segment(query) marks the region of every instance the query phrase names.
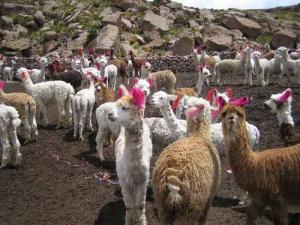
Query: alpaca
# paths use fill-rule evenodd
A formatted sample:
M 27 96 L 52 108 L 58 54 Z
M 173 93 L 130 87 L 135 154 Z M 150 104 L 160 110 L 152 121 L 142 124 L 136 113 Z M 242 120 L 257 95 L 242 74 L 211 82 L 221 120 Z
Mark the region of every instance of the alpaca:
M 92 75 L 88 73 L 84 75 L 89 79 L 90 83 L 90 84 L 89 88 L 80 90 L 81 91 L 77 92 L 73 99 L 73 115 L 74 129 L 73 138 L 76 139 L 78 134 L 79 139 L 83 141 L 83 132 L 84 126 L 86 123 L 86 127 L 90 130 L 93 131 L 92 122 L 91 123 L 93 107 L 95 102 L 95 92 L 94 79 Z
M 249 84 L 251 86 L 253 85 L 252 76 L 254 72 L 254 60 L 252 58 L 252 49 L 248 47 L 245 50 L 245 72 L 244 85 Z
M 126 214 L 125 225 L 130 225 L 134 224 L 139 225 L 146 225 L 145 205 L 146 195 L 146 191 L 149 180 L 150 172 L 150 161 L 152 154 L 152 144 L 149 129 L 143 120 L 145 101 L 145 97 L 144 92 L 137 88 L 133 88 L 130 95 L 125 86 L 120 86 L 124 96 L 117 101 L 113 109 L 108 115 L 108 120 L 115 121 L 121 125 L 121 128 L 119 136 L 116 142 L 115 153 L 116 151 L 116 169 L 119 183 L 121 187 L 123 198 L 126 208 Z
M 141 69 L 144 64 L 145 66 L 146 60 L 147 59 L 139 59 L 135 58 L 134 53 L 131 51 L 129 51 L 130 61 L 131 59 L 134 69 L 134 76 L 137 77 L 137 76 L 141 77 Z
M 21 124 L 21 120 L 19 119 L 19 115 L 17 111 L 14 107 L 5 105 L 0 100 L 0 142 L 2 149 L 2 160 L 0 168 L 3 168 L 10 164 L 16 166 L 21 164 L 22 156 L 20 152 L 20 143 L 17 136 L 17 129 L 20 125 Z
M 108 64 L 112 64 L 117 67 L 117 70 L 120 75 L 121 75 L 122 79 L 122 83 L 124 84 L 127 77 L 127 84 L 129 81 L 129 77 L 127 69 L 128 63 L 126 60 L 122 59 L 118 59 L 114 58 L 114 51 L 112 48 L 110 51 L 110 58 L 108 62 Z
M 214 75 L 215 75 L 215 68 L 216 64 L 220 62 L 221 60 L 219 56 L 218 55 L 214 56 L 210 56 L 206 54 L 206 46 L 202 46 L 201 49 L 201 55 L 199 65 L 203 65 L 202 66 L 206 65 L 209 69 L 211 74 Z
M 117 79 L 118 67 L 112 64 L 107 66 L 106 66 L 104 70 L 104 77 L 106 80 L 106 84 L 108 87 L 110 82 L 111 84 L 111 86 L 114 91 L 115 91 L 116 87 Z
M 284 73 L 288 75 L 289 82 L 292 76 L 296 76 L 297 81 L 295 82 L 300 83 L 300 59 L 298 60 L 292 60 L 288 54 L 288 49 L 285 47 L 281 47 L 276 50 L 276 52 L 282 57 L 282 61 L 284 72 Z
M 270 60 L 270 76 L 280 77 L 278 78 L 282 79 L 283 77 L 283 72 L 282 57 L 278 54 L 276 53 L 273 59 Z
M 276 113 L 280 128 L 280 134 L 281 140 L 285 145 L 285 147 L 296 144 L 300 143 L 300 134 L 296 133 L 294 129 L 294 123 L 292 115 L 291 116 L 292 90 L 289 88 L 287 89 L 281 93 L 271 95 L 270 99 L 264 102 L 264 104 L 265 108 L 270 110 L 272 113 Z
M 261 57 L 261 53 L 257 51 L 255 51 L 254 53 L 253 51 L 254 69 L 254 73 L 257 77 L 258 83 L 262 86 L 268 85 L 269 83 L 270 68 L 270 64 L 269 60 L 262 58 Z
M 10 79 L 11 82 L 13 80 L 15 71 L 16 63 L 15 59 L 17 58 L 13 58 L 11 61 L 11 67 L 6 66 L 5 68 L 4 66 L 3 73 L 3 78 L 7 83 Z
M 205 67 L 207 66 L 198 66 L 199 75 L 198 76 L 198 80 L 196 86 L 197 92 L 197 96 L 200 97 L 201 95 L 204 82 L 209 86 L 209 82 L 208 78 L 211 76 L 211 72 Z
M 193 89 L 195 88 L 176 88 L 174 92 L 174 93 L 177 97 L 190 96 L 197 96 L 197 94 L 195 90 Z
M 96 90 L 95 103 L 96 107 L 98 107 L 102 104 L 106 103 L 107 102 L 114 102 L 115 100 L 115 95 L 114 91 L 106 86 L 105 83 L 106 83 L 105 80 L 99 79 L 98 81 L 97 79 L 95 86 Z
M 84 55 L 83 49 L 78 49 L 78 54 L 82 63 L 83 68 L 89 68 L 90 66 L 90 62 Z
M 165 225 L 170 224 L 192 225 L 205 224 L 208 212 L 212 201 L 215 195 L 220 182 L 221 174 L 221 165 L 218 153 L 211 140 L 210 131 L 210 116 L 211 110 L 209 102 L 203 99 L 189 99 L 187 116 L 188 122 L 187 133 L 187 137 L 178 140 L 163 150 L 155 164 L 152 177 L 154 197 L 157 208 L 160 221 Z
M 299 172 L 300 163 L 299 159 L 300 155 L 300 144 L 286 148 L 278 149 L 270 149 L 260 152 L 253 152 L 249 144 L 248 134 L 247 136 L 245 117 L 246 119 L 245 111 L 240 107 L 230 105 L 226 105 L 222 112 L 222 124 L 228 159 L 234 176 L 237 183 L 240 187 L 248 192 L 252 200 L 248 210 L 247 219 L 247 225 L 255 224 L 255 221 L 266 205 L 270 205 L 273 216 L 274 224 L 287 225 L 288 221 L 287 203 L 291 203 L 299 200 L 300 192 L 300 170 Z
M 135 78 L 131 80 L 131 82 L 133 86 L 138 88 L 142 90 L 146 96 L 149 96 L 150 94 L 150 90 L 153 85 L 153 81 L 150 79 L 139 79 Z
M 37 131 L 36 114 L 36 103 L 34 99 L 29 95 L 25 93 L 7 93 L 3 92 L 4 84 L 1 80 L 0 83 L 0 102 L 2 102 L 7 105 L 10 106 L 14 107 L 18 112 L 20 116 L 21 121 L 24 128 L 24 140 L 25 138 L 24 144 L 28 143 L 31 140 L 37 140 L 38 130 Z
M 42 114 L 44 126 L 48 126 L 49 120 L 48 122 L 47 110 L 48 112 L 47 105 L 56 102 L 58 106 L 58 114 L 59 120 L 57 125 L 57 129 L 61 127 L 64 121 L 63 117 L 67 115 L 67 122 L 71 123 L 72 117 L 71 118 L 72 113 L 71 104 L 75 92 L 72 86 L 68 84 L 63 81 L 52 81 L 42 82 L 34 85 L 26 68 L 19 68 L 17 72 L 18 77 L 21 77 L 24 86 L 27 93 L 33 97 L 37 104 L 39 110 Z
M 42 69 L 33 69 L 29 70 L 27 69 L 29 76 L 30 74 L 30 79 L 31 79 L 33 84 L 39 83 L 45 81 L 45 73 L 46 75 L 45 69 L 48 65 L 48 61 L 47 58 L 43 57 L 39 58 L 38 62 L 41 68 Z M 21 80 L 22 78 L 17 75 L 17 78 Z
M 174 93 L 174 91 L 176 83 L 176 78 L 175 74 L 171 71 L 170 70 L 166 70 L 164 71 L 160 71 L 152 73 L 149 73 L 149 79 L 152 80 L 152 81 L 155 91 L 163 90 L 170 94 Z

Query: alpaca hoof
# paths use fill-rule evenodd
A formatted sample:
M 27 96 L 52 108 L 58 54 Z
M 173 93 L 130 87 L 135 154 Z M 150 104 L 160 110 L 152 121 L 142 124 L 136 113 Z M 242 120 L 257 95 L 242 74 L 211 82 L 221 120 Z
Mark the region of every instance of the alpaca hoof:
M 79 140 L 83 141 L 85 139 L 83 137 L 79 137 Z
M 105 159 L 103 155 L 99 155 L 100 161 L 105 161 Z
M 16 156 L 16 163 L 15 164 L 16 166 L 21 164 L 22 159 L 22 155 L 20 154 Z
M 232 170 L 229 169 L 225 171 L 227 172 L 225 173 L 232 174 Z
M 242 201 L 239 201 L 238 205 L 241 205 L 239 206 L 244 205 L 245 205 L 245 201 L 241 200 Z

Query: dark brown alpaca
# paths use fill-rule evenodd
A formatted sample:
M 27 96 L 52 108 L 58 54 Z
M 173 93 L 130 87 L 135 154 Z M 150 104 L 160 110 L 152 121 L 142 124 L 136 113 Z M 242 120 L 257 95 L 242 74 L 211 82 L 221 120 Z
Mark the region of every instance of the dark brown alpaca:
M 134 68 L 135 73 L 135 77 L 139 76 L 140 78 L 141 74 L 141 69 L 144 64 L 145 66 L 146 60 L 147 59 L 139 59 L 135 58 L 134 53 L 131 51 L 129 51 L 129 55 L 132 62 L 132 64 Z
M 108 62 L 110 64 L 112 64 L 116 66 L 118 70 L 118 72 L 122 78 L 122 83 L 124 83 L 126 78 L 128 79 L 129 77 L 127 70 L 127 68 L 128 62 L 126 60 L 122 59 L 120 59 L 114 58 L 114 51 L 112 48 L 110 51 L 110 58 Z

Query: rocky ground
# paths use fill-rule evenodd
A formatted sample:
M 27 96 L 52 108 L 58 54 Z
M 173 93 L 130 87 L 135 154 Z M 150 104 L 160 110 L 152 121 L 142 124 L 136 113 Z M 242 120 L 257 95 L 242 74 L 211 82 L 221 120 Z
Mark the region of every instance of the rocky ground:
M 150 3 L 143 0 L 54 0 L 41 0 L 37 1 L 27 0 L 15 0 L 9 1 L 5 0 L 1 2 L 0 33 L 0 52 L 7 54 L 19 54 L 30 56 L 37 54 L 41 55 L 58 50 L 67 49 L 72 50 L 80 48 L 104 50 L 110 48 L 115 48 L 117 56 L 125 56 L 128 50 L 133 50 L 136 54 L 149 56 L 154 55 L 189 55 L 194 45 L 205 43 L 210 51 L 223 51 L 238 50 L 241 43 L 246 42 L 261 49 L 263 43 L 271 43 L 272 48 L 283 46 L 295 49 L 300 37 L 300 5 L 283 8 L 278 8 L 267 10 L 240 10 L 236 9 L 222 10 L 216 10 L 189 8 L 168 0 L 156 0 Z
M 95 133 L 85 133 L 85 141 L 72 141 L 72 131 L 67 129 L 59 130 L 50 127 L 46 129 L 39 129 L 38 142 L 22 146 L 23 164 L 19 169 L 6 169 L 0 170 L 0 225 L 51 225 L 55 224 L 64 225 L 83 225 L 120 225 L 124 224 L 125 209 L 120 192 L 120 187 L 115 183 L 116 179 L 113 149 L 105 149 L 106 162 L 100 162 L 96 156 L 95 143 Z M 272 94 L 284 90 L 279 86 L 255 87 L 233 86 L 235 96 L 247 95 L 254 97 L 254 102 L 247 107 L 248 121 L 256 125 L 261 133 L 259 150 L 282 146 L 278 136 L 278 125 L 275 115 L 271 115 L 263 107 L 263 102 Z M 230 225 L 245 224 L 245 207 L 239 207 L 233 196 L 239 193 L 232 177 L 223 171 L 222 176 L 222 183 L 214 200 L 208 218 L 207 225 Z M 293 114 L 297 131 L 300 132 L 300 88 L 293 87 Z M 149 189 L 147 196 L 147 217 L 149 225 L 158 225 L 151 189 Z M 263 225 L 271 225 L 271 215 L 268 208 L 257 223 Z M 6 85 L 5 91 L 9 92 L 16 91 L 24 91 L 21 84 L 15 83 Z M 300 225 L 300 215 L 291 210 L 290 217 L 290 225 Z M 161 150 L 161 146 L 155 146 L 152 167 Z M 110 182 L 104 182 L 100 179 L 106 173 L 110 175 Z M 184 80 L 180 86 L 191 86 L 190 80 Z M 147 116 L 158 114 L 152 109 L 147 109 Z M 208 93 L 206 88 L 204 94 Z

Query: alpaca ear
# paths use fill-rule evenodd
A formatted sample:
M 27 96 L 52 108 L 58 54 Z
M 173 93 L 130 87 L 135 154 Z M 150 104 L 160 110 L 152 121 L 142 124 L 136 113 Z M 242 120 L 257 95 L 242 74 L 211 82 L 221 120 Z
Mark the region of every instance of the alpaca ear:
M 177 109 L 181 99 L 184 97 L 180 96 L 177 96 L 177 98 L 173 101 L 172 106 L 171 106 L 173 111 L 177 111 L 175 110 Z
M 198 72 L 203 73 L 203 70 L 204 66 L 200 64 L 197 65 Z
M 129 91 L 127 89 L 124 85 L 120 85 L 118 91 L 118 96 L 121 97 L 128 95 L 129 95 Z
M 144 92 L 140 89 L 135 87 L 131 90 L 131 94 L 133 99 L 134 105 L 138 107 L 139 109 L 144 108 L 145 104 L 145 96 Z
M 21 79 L 24 80 L 28 78 L 29 76 L 29 75 L 28 71 L 23 71 L 21 74 Z
M 233 98 L 233 90 L 230 88 L 226 88 L 226 93 L 229 98 L 229 99 Z
M 198 116 L 200 112 L 202 112 L 204 108 L 204 105 L 202 104 L 200 104 L 196 106 L 191 108 L 191 109 L 188 110 L 186 114 L 187 118 L 192 119 Z
M 242 97 L 234 100 L 230 100 L 229 103 L 233 105 L 243 107 L 249 104 L 253 101 L 253 98 L 246 97 Z
M 154 85 L 154 80 L 152 78 L 148 78 L 147 81 L 149 84 L 151 89 Z
M 101 68 L 101 64 L 98 62 L 96 62 L 95 65 L 99 71 Z
M 5 85 L 3 81 L 1 79 L 0 81 L 0 90 L 3 90 Z
M 282 103 L 286 102 L 288 99 L 288 98 L 292 96 L 292 90 L 289 88 L 285 90 L 279 98 L 278 101 Z
M 175 95 L 168 95 L 169 102 L 170 101 L 175 101 L 177 98 L 177 96 Z

